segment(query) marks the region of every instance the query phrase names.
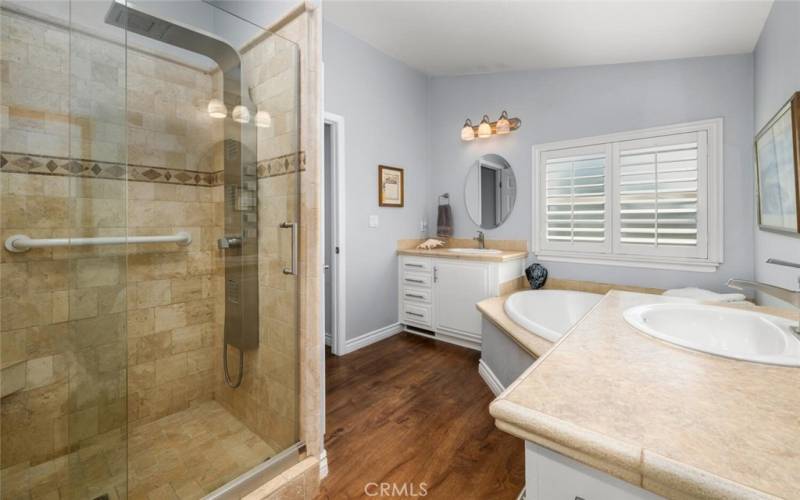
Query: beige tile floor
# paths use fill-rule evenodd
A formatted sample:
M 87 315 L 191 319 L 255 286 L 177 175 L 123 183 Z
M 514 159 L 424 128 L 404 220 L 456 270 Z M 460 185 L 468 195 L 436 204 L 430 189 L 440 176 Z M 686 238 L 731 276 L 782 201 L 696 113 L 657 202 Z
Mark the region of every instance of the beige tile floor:
M 131 431 L 127 441 L 127 485 L 126 480 L 126 442 L 120 432 L 109 432 L 82 443 L 80 450 L 33 467 L 23 464 L 3 470 L 1 480 L 3 500 L 70 499 L 92 499 L 107 495 L 109 500 L 133 499 L 163 500 L 176 499 L 198 499 L 275 454 L 273 449 L 215 401 L 205 401 L 187 409 L 141 426 Z
M 128 486 L 128 498 L 132 500 L 141 499 L 196 499 L 208 493 L 274 455 L 274 450 L 215 401 L 205 401 L 190 408 L 141 426 L 132 431 L 129 437 Z

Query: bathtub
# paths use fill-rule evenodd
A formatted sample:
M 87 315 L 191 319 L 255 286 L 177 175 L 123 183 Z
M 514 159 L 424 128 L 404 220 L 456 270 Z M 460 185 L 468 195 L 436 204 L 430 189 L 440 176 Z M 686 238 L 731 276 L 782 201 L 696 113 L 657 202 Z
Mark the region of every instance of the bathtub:
M 565 290 L 528 290 L 512 294 L 505 302 L 504 307 L 506 313 L 513 321 L 527 330 L 541 337 L 554 342 L 558 340 L 596 304 L 602 299 L 603 295 L 591 293 Z

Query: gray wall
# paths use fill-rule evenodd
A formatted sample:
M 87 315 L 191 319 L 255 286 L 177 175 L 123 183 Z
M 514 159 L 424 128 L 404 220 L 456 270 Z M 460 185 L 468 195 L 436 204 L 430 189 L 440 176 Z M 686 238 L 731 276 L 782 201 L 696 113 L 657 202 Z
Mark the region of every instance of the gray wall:
M 716 273 L 681 272 L 606 266 L 545 262 L 554 277 L 667 288 L 693 285 L 723 290 L 725 281 L 732 276 L 747 278 L 753 276 L 753 174 L 752 161 L 753 105 L 753 60 L 751 54 L 655 62 L 452 77 L 432 78 L 429 89 L 429 102 L 431 186 L 434 193 L 450 192 L 454 211 L 455 236 L 472 237 L 478 228 L 467 217 L 463 199 L 464 180 L 469 166 L 484 153 L 496 153 L 505 157 L 515 170 L 519 186 L 515 209 L 506 223 L 497 229 L 486 231 L 486 238 L 531 240 L 531 191 L 532 145 L 536 144 L 717 117 L 724 117 L 725 226 L 724 263 Z M 466 116 L 476 122 L 485 112 L 495 119 L 503 109 L 522 119 L 522 127 L 510 135 L 463 143 L 458 135 Z M 428 215 L 431 224 L 435 223 L 435 212 Z
M 327 21 L 323 26 L 324 108 L 326 112 L 342 115 L 345 121 L 346 183 L 346 239 L 342 249 L 346 256 L 347 340 L 397 322 L 397 262 L 395 252 L 398 239 L 419 237 L 419 222 L 426 219 L 429 208 L 426 113 L 427 99 L 427 77 L 355 38 Z M 379 164 L 405 168 L 405 208 L 378 208 L 377 175 Z M 380 227 L 368 228 L 368 218 L 371 213 L 380 217 Z
M 760 130 L 795 91 L 800 90 L 800 2 L 792 1 L 776 1 L 767 20 L 754 53 L 755 83 L 755 120 L 753 134 Z M 800 237 L 785 236 L 756 229 L 755 240 L 755 273 L 758 280 L 780 286 L 796 289 L 798 273 L 783 267 L 765 264 L 766 258 L 773 257 L 800 262 Z

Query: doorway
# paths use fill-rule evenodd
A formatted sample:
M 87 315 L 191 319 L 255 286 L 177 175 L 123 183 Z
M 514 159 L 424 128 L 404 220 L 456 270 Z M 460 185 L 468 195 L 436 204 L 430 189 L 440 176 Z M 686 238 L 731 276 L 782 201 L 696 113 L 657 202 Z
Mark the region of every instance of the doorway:
M 343 246 L 345 231 L 345 178 L 344 117 L 330 113 L 325 113 L 324 122 L 324 156 L 323 160 L 324 198 L 322 203 L 324 272 L 323 297 L 325 345 L 330 347 L 332 353 L 336 355 L 345 354 L 345 254 Z

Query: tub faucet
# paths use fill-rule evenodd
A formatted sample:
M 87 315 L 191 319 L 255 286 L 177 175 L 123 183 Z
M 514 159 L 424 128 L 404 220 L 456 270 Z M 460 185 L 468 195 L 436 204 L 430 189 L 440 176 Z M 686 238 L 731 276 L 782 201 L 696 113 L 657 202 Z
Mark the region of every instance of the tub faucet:
M 750 288 L 762 292 L 786 302 L 790 304 L 796 308 L 800 309 L 800 290 L 792 290 L 768 284 L 752 281 L 736 279 L 729 279 L 727 283 L 728 287 L 741 290 L 744 288 Z M 767 263 L 782 265 L 789 267 L 800 267 L 799 265 L 782 261 L 775 259 L 769 259 Z M 796 334 L 800 335 L 800 321 L 797 326 L 791 328 Z M 800 288 L 800 276 L 798 279 L 798 285 Z
M 479 246 L 480 250 L 485 248 L 485 239 L 483 231 L 478 230 L 480 231 L 477 231 L 477 236 L 472 239 L 478 241 Z

